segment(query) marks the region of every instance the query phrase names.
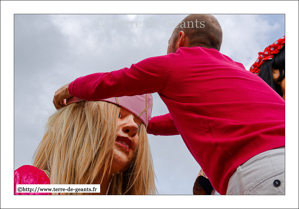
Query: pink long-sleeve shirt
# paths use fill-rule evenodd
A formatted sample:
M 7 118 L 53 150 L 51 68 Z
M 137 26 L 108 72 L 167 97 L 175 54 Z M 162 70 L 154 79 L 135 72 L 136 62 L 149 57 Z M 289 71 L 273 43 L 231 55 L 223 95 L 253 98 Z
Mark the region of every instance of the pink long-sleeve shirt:
M 221 194 L 226 194 L 229 179 L 235 171 L 237 167 L 259 153 L 272 149 L 285 146 L 285 102 L 276 92 L 257 76 L 247 71 L 242 64 L 236 62 L 214 49 L 209 49 L 201 47 L 193 47 L 189 48 L 181 47 L 174 53 L 162 56 L 148 58 L 121 70 L 104 73 L 97 73 L 78 78 L 69 85 L 69 91 L 71 95 L 89 100 L 93 100 L 119 96 L 140 94 L 157 92 L 168 108 L 170 114 L 154 117 L 150 121 L 147 132 L 157 135 L 165 135 L 180 134 L 189 150 L 209 178 L 214 188 Z

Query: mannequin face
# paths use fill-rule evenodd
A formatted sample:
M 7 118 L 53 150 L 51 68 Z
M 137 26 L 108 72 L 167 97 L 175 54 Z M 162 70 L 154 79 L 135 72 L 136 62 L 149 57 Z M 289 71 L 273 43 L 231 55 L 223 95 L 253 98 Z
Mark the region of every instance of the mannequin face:
M 278 77 L 279 79 L 280 74 L 279 69 L 274 69 L 273 67 L 272 72 L 273 76 L 273 80 L 275 83 L 280 85 L 281 89 L 281 90 L 283 93 L 283 99 L 285 99 L 285 78 L 283 78 L 283 80 L 279 82 L 277 82 Z
M 138 147 L 139 139 L 139 128 L 142 122 L 139 118 L 129 111 L 123 108 L 121 108 L 118 119 L 117 124 L 117 137 L 114 144 L 114 153 L 112 167 L 112 173 L 116 173 L 121 172 L 129 168 L 133 160 Z

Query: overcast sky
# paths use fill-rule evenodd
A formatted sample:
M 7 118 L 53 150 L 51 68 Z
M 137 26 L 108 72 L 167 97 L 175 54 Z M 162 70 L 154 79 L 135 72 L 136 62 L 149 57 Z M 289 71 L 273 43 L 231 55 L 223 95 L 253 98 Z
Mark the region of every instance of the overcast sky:
M 33 154 L 42 138 L 45 130 L 45 125 L 49 116 L 56 111 L 52 103 L 54 92 L 63 85 L 81 76 L 97 72 L 107 72 L 125 67 L 149 57 L 166 54 L 168 41 L 174 28 L 186 15 L 43 15 L 15 14 L 14 19 L 14 62 L 15 122 L 14 136 L 15 144 L 14 168 L 33 163 Z M 220 52 L 243 64 L 247 70 L 255 61 L 259 52 L 279 38 L 285 35 L 285 15 L 214 15 L 220 23 L 223 30 L 223 43 Z M 154 162 L 157 189 L 159 194 L 192 194 L 192 187 L 200 168 L 189 152 L 180 136 L 162 137 L 149 135 L 150 146 Z M 158 95 L 154 93 L 154 101 L 153 116 L 164 114 L 168 112 L 166 107 Z

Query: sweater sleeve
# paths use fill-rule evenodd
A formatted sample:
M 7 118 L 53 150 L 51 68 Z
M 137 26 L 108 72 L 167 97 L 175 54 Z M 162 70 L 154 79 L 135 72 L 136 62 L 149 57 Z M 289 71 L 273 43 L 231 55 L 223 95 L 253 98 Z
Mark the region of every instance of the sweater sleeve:
M 71 95 L 84 99 L 89 100 L 96 100 L 120 96 L 130 96 L 143 94 L 148 93 L 160 92 L 164 87 L 168 76 L 169 70 L 169 66 L 170 60 L 168 55 L 164 55 L 166 56 L 161 56 L 148 58 L 138 63 L 134 64 L 129 68 L 125 68 L 107 73 L 98 73 L 92 74 L 78 78 L 74 81 L 70 83 L 69 87 L 69 91 Z
M 17 195 L 51 195 L 51 193 L 36 193 L 32 192 L 24 193 L 19 193 L 17 190 L 17 185 L 20 184 L 50 184 L 50 180 L 45 172 L 33 166 L 29 165 L 25 165 L 21 167 L 14 171 L 14 194 Z
M 172 117 L 170 113 L 168 113 L 168 114 L 160 116 L 153 117 L 149 122 L 149 124 L 147 128 L 147 132 L 148 134 L 159 135 L 169 136 L 170 135 L 178 135 L 179 133 L 173 121 Z

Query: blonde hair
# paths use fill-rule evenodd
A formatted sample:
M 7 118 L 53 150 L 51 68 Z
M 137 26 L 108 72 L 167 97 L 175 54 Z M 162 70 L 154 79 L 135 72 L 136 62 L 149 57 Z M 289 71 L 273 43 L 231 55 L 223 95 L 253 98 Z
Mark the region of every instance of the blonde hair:
M 103 181 L 104 175 L 99 176 L 99 173 L 104 174 L 110 171 L 112 165 L 114 140 L 110 139 L 116 139 L 117 119 L 120 109 L 117 105 L 101 101 L 83 101 L 85 102 L 74 103 L 69 105 L 53 114 L 48 121 L 45 134 L 36 151 L 33 166 L 43 170 L 50 170 L 50 182 L 53 184 L 99 184 Z M 116 174 L 113 176 L 109 191 L 110 195 L 123 194 L 154 194 L 156 191 L 155 187 L 153 166 L 145 125 L 142 123 L 139 135 L 139 142 L 135 157 L 129 169 L 120 174 Z

